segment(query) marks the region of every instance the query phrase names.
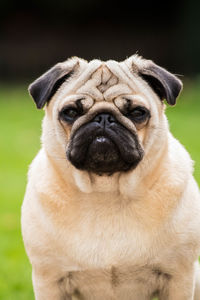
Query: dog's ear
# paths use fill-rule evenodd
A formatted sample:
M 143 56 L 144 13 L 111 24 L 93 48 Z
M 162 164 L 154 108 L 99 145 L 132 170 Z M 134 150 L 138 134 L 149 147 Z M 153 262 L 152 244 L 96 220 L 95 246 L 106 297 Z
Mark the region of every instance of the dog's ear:
M 37 79 L 30 85 L 28 89 L 30 94 L 35 102 L 38 109 L 41 109 L 48 102 L 49 102 L 52 97 L 56 92 L 62 84 L 64 82 L 71 77 L 74 72 L 74 71 L 78 64 L 78 60 L 74 59 L 72 59 L 72 60 L 61 63 L 57 64 Z
M 163 68 L 157 65 L 153 62 L 150 60 L 145 60 L 141 59 L 141 60 L 138 67 L 138 73 L 150 86 L 159 97 L 162 100 L 166 100 L 170 105 L 174 105 L 176 104 L 176 100 L 182 89 L 182 82 L 174 75 Z

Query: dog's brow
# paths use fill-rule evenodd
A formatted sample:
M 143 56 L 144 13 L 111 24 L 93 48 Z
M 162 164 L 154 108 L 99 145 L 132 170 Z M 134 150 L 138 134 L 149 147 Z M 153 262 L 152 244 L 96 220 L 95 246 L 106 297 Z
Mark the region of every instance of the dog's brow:
M 131 105 L 131 100 L 125 97 L 121 97 L 124 98 L 122 99 L 126 101 L 124 103 L 124 108 L 128 110 L 130 109 Z
M 82 98 L 77 99 L 75 102 L 78 108 L 83 109 L 83 105 L 81 101 L 85 99 L 85 97 L 80 97 Z

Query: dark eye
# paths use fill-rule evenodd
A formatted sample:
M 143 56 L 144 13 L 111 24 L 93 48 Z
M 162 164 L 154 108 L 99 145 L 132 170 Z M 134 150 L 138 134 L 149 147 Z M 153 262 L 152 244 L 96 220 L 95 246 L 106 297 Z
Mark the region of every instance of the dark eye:
M 65 108 L 61 111 L 60 115 L 61 119 L 65 121 L 70 123 L 74 122 L 76 118 L 78 118 L 80 114 L 79 113 L 77 109 L 73 107 L 67 107 L 69 108 Z
M 142 107 L 136 107 L 131 111 L 129 112 L 127 116 L 132 120 L 136 122 L 142 122 L 146 120 L 150 115 L 149 111 L 146 108 Z

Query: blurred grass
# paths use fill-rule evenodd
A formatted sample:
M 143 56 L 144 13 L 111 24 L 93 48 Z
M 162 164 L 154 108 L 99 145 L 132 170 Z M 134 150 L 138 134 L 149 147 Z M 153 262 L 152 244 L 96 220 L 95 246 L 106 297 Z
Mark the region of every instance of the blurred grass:
M 20 228 L 20 209 L 25 189 L 26 181 L 26 175 L 29 164 L 39 149 L 41 129 L 41 120 L 43 115 L 43 111 L 38 111 L 29 97 L 25 86 L 15 86 L 3 85 L 0 89 L 0 187 L 0 269 L 0 299 L 7 300 L 34 300 L 31 279 L 31 268 L 25 253 L 22 240 Z M 198 81 L 186 85 L 183 94 L 180 98 L 176 107 L 167 107 L 167 113 L 171 130 L 174 134 L 186 147 L 195 162 L 195 177 L 200 184 L 200 140 L 199 136 L 200 128 L 200 85 Z
M 26 183 L 26 175 L 28 166 L 34 156 L 37 152 L 39 148 L 40 125 L 43 112 L 36 110 L 26 91 L 28 89 L 24 86 L 19 86 L 13 87 L 4 85 L 0 90 L 0 187 L 0 255 L 0 299 L 7 300 L 29 300 L 34 299 L 33 295 L 31 279 L 31 269 L 27 258 L 23 246 L 20 228 L 20 210 Z

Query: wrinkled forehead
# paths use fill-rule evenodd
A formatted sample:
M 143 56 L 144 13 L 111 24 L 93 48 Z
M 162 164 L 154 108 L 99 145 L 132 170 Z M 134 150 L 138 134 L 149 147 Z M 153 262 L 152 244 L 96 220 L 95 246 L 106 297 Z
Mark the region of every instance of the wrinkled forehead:
M 142 97 L 145 93 L 145 88 L 138 76 L 132 72 L 129 67 L 125 62 L 119 63 L 112 60 L 104 62 L 98 60 L 94 60 L 86 64 L 80 65 L 80 72 L 78 77 L 74 77 L 68 86 L 67 82 L 62 91 L 62 98 L 65 103 L 71 101 L 76 100 L 78 96 L 78 98 L 83 98 L 87 102 L 86 100 L 89 99 L 92 101 L 91 105 L 97 102 L 103 101 L 110 102 L 118 101 L 119 102 L 124 100 L 125 102 L 125 97 L 137 102 L 143 102 L 144 105 L 148 106 L 148 102 L 146 97 Z
M 80 86 L 77 88 L 76 92 L 82 94 L 86 94 L 98 101 L 113 101 L 113 98 L 123 94 L 131 94 L 133 87 L 131 87 L 128 81 L 128 78 L 126 74 L 117 62 L 112 61 L 103 63 L 96 61 L 91 64 L 87 70 L 89 74 L 83 74 L 86 80 L 82 81 L 79 81 Z M 94 68 L 93 73 L 89 71 Z

